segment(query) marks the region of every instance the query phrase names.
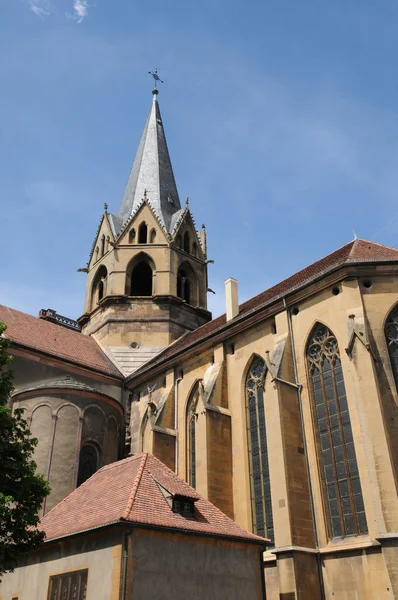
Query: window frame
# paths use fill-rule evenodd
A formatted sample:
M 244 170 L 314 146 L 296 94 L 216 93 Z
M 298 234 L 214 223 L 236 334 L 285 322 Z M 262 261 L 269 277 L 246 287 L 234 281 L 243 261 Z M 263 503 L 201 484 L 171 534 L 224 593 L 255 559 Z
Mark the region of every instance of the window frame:
M 89 569 L 87 568 L 68 571 L 52 575 L 50 575 L 48 585 L 47 600 L 73 600 L 72 594 L 73 592 L 71 586 L 73 582 L 70 579 L 67 584 L 68 588 L 66 594 L 61 596 L 63 591 L 62 587 L 66 578 L 77 577 L 77 595 L 75 596 L 76 600 L 86 600 L 88 583 L 88 575 Z M 54 590 L 54 583 L 58 587 Z M 62 586 L 58 589 L 59 584 Z M 85 589 L 81 587 L 85 585 Z
M 388 334 L 388 327 L 392 325 L 391 321 L 393 320 L 398 322 L 398 304 L 395 304 L 388 313 L 385 321 L 383 329 L 385 342 L 387 347 L 387 353 L 389 358 L 392 376 L 394 381 L 395 387 L 396 392 L 398 393 L 398 357 L 396 362 L 391 351 L 393 342 L 398 347 L 398 339 L 396 343 Z M 396 327 L 398 332 L 398 323 Z
M 275 539 L 274 517 L 273 516 L 270 474 L 266 416 L 265 411 L 265 392 L 264 387 L 267 370 L 266 364 L 263 358 L 258 355 L 254 355 L 251 359 L 246 374 L 244 382 L 245 412 L 246 424 L 247 446 L 248 464 L 250 487 L 250 498 L 253 532 L 271 540 L 273 547 Z M 252 425 L 250 411 L 250 391 L 253 395 L 255 406 L 256 432 L 258 447 L 258 468 L 261 487 L 261 498 L 263 527 L 261 528 L 258 523 L 258 517 L 256 505 L 261 503 L 256 495 L 255 484 L 255 463 L 253 459 L 253 440 Z M 262 389 L 262 410 L 264 418 L 264 434 L 261 438 L 261 431 L 259 401 L 258 389 Z M 262 364 L 262 372 L 260 376 L 256 377 L 252 374 L 257 362 Z M 249 389 L 249 382 L 251 378 L 254 383 L 253 387 Z M 265 482 L 264 475 L 269 483 Z M 268 503 L 269 510 L 266 509 Z
M 317 467 L 321 493 L 322 508 L 327 534 L 330 540 L 368 534 L 368 527 L 358 464 L 352 427 L 339 344 L 336 336 L 331 329 L 322 323 L 318 322 L 314 325 L 307 340 L 305 356 L 309 397 Z M 325 348 L 328 340 L 332 344 L 334 337 L 335 345 L 330 361 L 325 349 L 320 352 L 319 366 L 314 367 L 318 372 L 323 403 L 317 404 L 315 395 L 313 375 L 310 368 L 315 364 L 315 360 L 309 358 L 309 352 L 312 347 L 317 344 Z M 349 498 L 354 532 L 347 532 L 346 521 L 344 517 L 344 498 Z M 329 364 L 332 384 L 333 396 L 329 398 L 326 384 L 323 366 L 325 359 Z M 332 464 L 326 465 L 324 455 L 328 449 L 322 447 L 321 433 L 327 433 Z M 342 533 L 334 535 L 332 518 L 339 519 L 339 523 Z M 316 334 L 324 328 L 327 335 L 322 342 L 316 341 Z M 362 531 L 358 518 L 358 513 L 364 513 L 366 530 Z M 336 500 L 338 504 L 337 508 L 338 516 L 333 517 L 331 505 L 331 500 Z M 333 478 L 332 482 L 327 482 L 326 467 L 332 468 Z M 336 449 L 341 446 L 343 461 L 336 461 Z M 364 510 L 358 511 L 354 496 L 359 496 Z M 344 464 L 345 470 L 345 478 L 338 474 L 338 464 Z M 351 466 L 349 461 L 355 460 L 358 475 L 351 473 Z M 341 485 L 347 482 L 348 496 L 342 496 Z M 341 381 L 336 378 L 336 359 L 341 373 Z M 326 431 L 322 432 L 318 421 L 325 419 Z M 337 431 L 342 442 L 336 445 L 333 434 Z M 354 495 L 353 484 L 357 479 L 360 491 Z M 336 413 L 331 415 L 329 406 L 333 401 L 336 407 Z M 325 418 L 317 415 L 322 413 L 321 409 L 317 412 L 317 406 L 325 408 Z M 347 444 L 352 444 L 352 457 L 348 457 Z M 333 483 L 336 492 L 334 497 L 328 492 Z M 347 412 L 347 421 L 343 423 L 342 413 Z M 342 410 L 341 404 L 344 398 L 347 408 Z M 338 426 L 333 429 L 332 424 L 333 417 Z M 338 391 L 339 383 L 343 390 L 343 395 Z M 346 437 L 348 430 L 350 435 L 348 442 Z
M 186 467 L 187 481 L 195 490 L 197 483 L 197 423 L 198 417 L 197 412 L 197 406 L 199 399 L 199 383 L 197 382 L 191 391 L 187 405 L 186 416 L 186 452 L 187 456 Z M 194 447 L 192 447 L 192 438 L 194 441 Z

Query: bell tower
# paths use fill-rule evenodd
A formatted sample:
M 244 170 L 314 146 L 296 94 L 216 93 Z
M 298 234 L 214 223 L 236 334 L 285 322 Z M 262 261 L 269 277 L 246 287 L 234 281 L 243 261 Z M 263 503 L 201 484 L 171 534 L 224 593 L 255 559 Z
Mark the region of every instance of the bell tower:
M 159 92 L 155 88 L 152 103 L 118 214 L 111 214 L 105 206 L 87 266 L 87 277 L 84 313 L 79 320 L 83 333 L 94 336 L 105 349 L 115 353 L 125 347 L 158 351 L 167 346 L 186 332 L 194 329 L 210 320 L 211 315 L 207 310 L 207 261 L 205 228 L 197 232 L 187 199 L 185 206 L 181 207 L 165 136 L 157 96 Z

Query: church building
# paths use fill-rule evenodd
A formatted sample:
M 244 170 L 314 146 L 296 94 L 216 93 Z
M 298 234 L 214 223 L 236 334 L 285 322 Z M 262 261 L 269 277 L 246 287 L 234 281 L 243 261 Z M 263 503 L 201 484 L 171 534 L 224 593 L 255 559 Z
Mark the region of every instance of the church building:
M 49 309 L 40 311 L 39 319 L 0 305 L 0 320 L 6 323 L 16 377 L 12 406 L 24 408 L 33 435 L 39 439 L 35 454 L 38 470 L 48 478 L 52 491 L 42 507 L 44 515 L 103 466 L 142 453 L 151 453 L 242 528 L 271 541 L 262 557 L 267 600 L 391 600 L 398 597 L 398 250 L 358 238 L 240 305 L 236 280 L 226 279 L 226 314 L 213 320 L 207 308 L 208 266 L 206 228 L 197 229 L 188 201 L 181 204 L 170 160 L 156 90 L 118 214 L 111 214 L 105 205 L 86 268 L 86 289 L 83 314 L 76 322 Z

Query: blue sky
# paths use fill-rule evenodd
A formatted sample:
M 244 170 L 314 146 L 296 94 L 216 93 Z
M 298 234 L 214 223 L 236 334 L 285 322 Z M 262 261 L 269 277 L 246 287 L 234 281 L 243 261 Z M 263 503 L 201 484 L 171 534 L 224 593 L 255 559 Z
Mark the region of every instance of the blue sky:
M 398 221 L 398 84 L 396 64 L 398 53 L 398 0 L 240 0 L 164 1 L 99 0 L 0 0 L 0 81 L 0 176 L 2 265 L 0 302 L 32 314 L 49 307 L 72 318 L 82 314 L 86 275 L 75 271 L 85 265 L 105 202 L 111 212 L 117 212 L 151 101 L 151 82 L 147 71 L 157 66 L 164 81 L 159 100 L 181 200 L 188 196 L 198 226 L 206 222 L 210 257 L 216 261 L 209 268 L 209 284 L 217 293 L 208 297 L 214 315 L 224 312 L 223 281 L 231 275 L 239 280 L 240 301 L 250 297 L 353 239 L 353 228 L 360 237 L 397 247 Z

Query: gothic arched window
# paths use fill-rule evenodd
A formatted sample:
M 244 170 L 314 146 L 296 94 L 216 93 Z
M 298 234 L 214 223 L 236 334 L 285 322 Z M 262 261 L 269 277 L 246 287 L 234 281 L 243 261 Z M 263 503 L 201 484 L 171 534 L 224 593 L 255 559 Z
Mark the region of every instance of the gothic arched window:
M 135 240 L 136 232 L 134 228 L 130 230 L 129 235 L 129 242 L 130 244 L 134 243 Z
M 363 533 L 368 531 L 353 437 L 337 340 L 333 333 L 322 324 L 317 324 L 311 334 L 307 348 L 307 358 L 314 423 L 317 443 L 317 448 L 324 502 L 329 531 L 332 538 Z
M 153 282 L 153 276 L 152 269 L 148 262 L 143 260 L 134 267 L 131 276 L 131 296 L 152 296 Z
M 398 387 L 398 305 L 391 312 L 387 320 L 385 327 L 385 334 L 393 373 L 396 386 Z
M 103 234 L 101 238 L 101 255 L 102 257 L 105 253 L 105 235 Z
M 187 407 L 187 481 L 192 487 L 196 488 L 196 438 L 197 410 L 197 406 L 199 395 L 199 385 L 197 385 L 192 392 Z
M 190 237 L 188 232 L 185 232 L 184 235 L 184 251 L 188 253 L 190 252 Z
M 106 294 L 107 271 L 106 267 L 103 265 L 99 267 L 99 268 L 94 278 L 92 287 L 91 308 L 92 310 L 96 308 L 99 302 L 103 299 Z
M 264 383 L 266 371 L 265 363 L 261 358 L 256 356 L 251 363 L 246 382 L 246 405 L 249 461 L 253 526 L 255 533 L 268 538 L 274 541 L 274 532 L 269 470 L 265 414 L 264 405 Z
M 99 468 L 99 452 L 97 448 L 94 444 L 90 443 L 85 443 L 81 448 L 80 452 L 78 477 L 77 482 L 77 486 L 79 486 L 83 483 L 96 472 Z
M 155 243 L 156 239 L 156 230 L 154 229 L 152 229 L 150 233 L 150 243 Z
M 98 303 L 104 296 L 104 280 L 101 280 L 98 285 Z
M 189 267 L 187 269 L 181 268 L 178 270 L 177 277 L 177 296 L 189 304 L 195 304 L 196 293 L 195 278 L 194 274 Z
M 139 227 L 138 234 L 138 243 L 141 244 L 146 244 L 147 242 L 147 238 L 148 230 L 147 226 L 145 222 L 142 222 Z

